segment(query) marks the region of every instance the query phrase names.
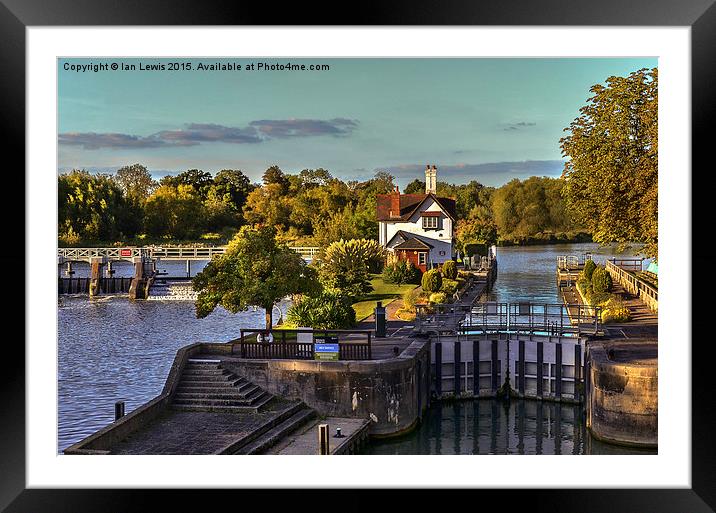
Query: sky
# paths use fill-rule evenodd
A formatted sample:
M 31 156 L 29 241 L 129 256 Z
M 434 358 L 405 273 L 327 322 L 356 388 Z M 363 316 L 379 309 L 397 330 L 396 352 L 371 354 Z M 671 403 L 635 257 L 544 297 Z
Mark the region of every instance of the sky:
M 141 163 L 157 178 L 195 168 L 214 173 L 222 169 L 239 169 L 257 183 L 266 168 L 275 165 L 292 174 L 304 169 L 324 168 L 343 180 L 367 180 L 380 170 L 391 173 L 402 188 L 415 178 L 423 179 L 426 164 L 438 166 L 438 180 L 457 184 L 474 180 L 496 187 L 512 179 L 533 176 L 560 176 L 564 164 L 558 140 L 590 96 L 589 88 L 613 75 L 624 76 L 639 69 L 657 67 L 657 58 L 393 59 L 264 59 L 259 58 L 115 59 L 58 59 L 58 173 L 79 167 L 96 172 L 112 172 L 124 165 Z M 268 65 L 287 64 L 328 65 L 328 70 L 270 70 Z M 240 65 L 241 69 L 213 71 L 198 68 L 218 63 Z M 170 70 L 170 63 L 177 63 L 185 69 Z M 110 68 L 113 62 L 121 67 L 115 71 Z M 134 64 L 135 70 L 120 69 Z

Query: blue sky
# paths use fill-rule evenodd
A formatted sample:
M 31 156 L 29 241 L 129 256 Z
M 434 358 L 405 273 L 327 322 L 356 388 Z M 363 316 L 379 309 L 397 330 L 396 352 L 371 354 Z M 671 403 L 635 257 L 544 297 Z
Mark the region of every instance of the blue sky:
M 276 164 L 289 173 L 321 166 L 344 180 L 371 178 L 378 169 L 390 172 L 402 188 L 414 178 L 422 178 L 425 164 L 437 164 L 439 180 L 460 183 L 475 179 L 487 185 L 500 185 L 516 177 L 559 176 L 563 165 L 558 140 L 590 95 L 588 88 L 612 75 L 624 76 L 640 68 L 657 66 L 657 58 L 553 59 L 153 59 L 60 59 L 58 63 L 58 172 L 76 167 L 108 172 L 136 162 L 146 165 L 156 177 L 196 168 L 214 173 L 224 168 L 241 169 L 257 183 L 266 167 Z M 192 62 L 192 71 L 118 71 L 78 72 L 64 69 L 65 65 L 119 63 L 140 65 Z M 250 63 L 329 64 L 329 71 L 249 71 L 244 68 Z M 198 71 L 197 64 L 241 63 L 241 71 Z

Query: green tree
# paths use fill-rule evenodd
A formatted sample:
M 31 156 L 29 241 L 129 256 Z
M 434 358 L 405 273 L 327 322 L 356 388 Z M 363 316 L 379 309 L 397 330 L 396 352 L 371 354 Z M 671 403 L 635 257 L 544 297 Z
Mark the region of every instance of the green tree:
M 216 174 L 213 180 L 213 185 L 212 189 L 218 197 L 221 197 L 230 201 L 238 212 L 241 212 L 248 196 L 254 188 L 249 179 L 241 170 L 223 169 Z
M 127 234 L 133 234 L 139 223 L 141 213 L 137 212 L 126 199 L 117 183 L 109 175 L 93 175 L 83 170 L 75 170 L 58 176 L 58 235 L 62 243 L 78 243 L 82 241 L 103 241 L 120 238 Z
M 212 186 L 214 182 L 211 173 L 196 169 L 191 169 L 174 176 L 166 176 L 160 180 L 159 185 L 162 186 L 169 186 L 177 188 L 181 185 L 193 187 L 202 200 L 206 199 L 209 190 Z
M 155 236 L 161 236 L 180 239 L 188 239 L 198 237 L 204 227 L 206 221 L 204 208 L 202 200 L 194 187 L 190 185 L 180 185 L 176 187 L 168 185 L 161 185 L 147 200 L 145 206 L 145 228 L 148 233 Z
M 590 91 L 593 95 L 580 110 L 580 115 L 565 130 L 570 134 L 560 140 L 562 154 L 570 159 L 565 164 L 563 175 L 565 179 L 563 191 L 569 210 L 578 221 L 592 231 L 594 240 L 602 243 L 617 242 L 622 246 L 631 242 L 644 243 L 646 256 L 658 257 L 658 219 L 657 210 L 658 188 L 658 71 L 654 68 L 637 70 L 626 77 L 609 77 L 604 85 L 598 84 L 591 87 Z
M 158 185 L 145 166 L 138 164 L 121 167 L 114 175 L 114 180 L 119 186 L 128 200 L 143 204 L 155 189 Z
M 370 272 L 378 272 L 385 258 L 385 250 L 374 240 L 362 240 L 354 239 L 348 241 L 340 240 L 329 245 L 324 251 L 320 261 L 320 273 L 321 281 L 326 289 L 338 292 L 349 297 L 358 297 L 371 291 Z
M 225 254 L 214 258 L 193 280 L 193 288 L 199 293 L 195 305 L 197 318 L 207 317 L 219 305 L 233 313 L 246 310 L 250 305 L 265 309 L 266 330 L 272 328 L 272 312 L 274 305 L 286 296 L 300 294 L 318 292 L 315 270 L 307 266 L 300 256 L 284 244 L 277 241 L 275 228 L 270 227 L 252 228 L 245 225 L 229 244 Z

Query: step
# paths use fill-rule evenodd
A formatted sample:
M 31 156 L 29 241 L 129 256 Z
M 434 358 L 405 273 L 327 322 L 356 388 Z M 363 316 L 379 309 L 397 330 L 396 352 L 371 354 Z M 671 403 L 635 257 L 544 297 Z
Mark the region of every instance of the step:
M 174 400 L 181 402 L 185 399 L 204 400 L 202 399 L 217 400 L 246 399 L 245 397 L 235 392 L 183 392 L 177 392 L 174 396 Z
M 188 358 L 186 363 L 205 364 L 220 364 L 221 360 L 217 359 L 199 358 Z
M 263 434 L 298 412 L 307 408 L 304 402 L 297 402 L 280 413 L 275 417 L 241 439 L 233 443 L 219 451 L 218 454 L 236 454 L 240 449 L 259 438 Z
M 206 384 L 197 384 L 197 382 L 183 383 L 179 383 L 176 389 L 176 393 L 233 393 L 237 392 L 245 395 L 247 390 L 256 386 L 247 381 L 243 381 L 234 386 L 217 384 L 213 382 Z
M 302 426 L 307 422 L 315 417 L 316 411 L 307 408 L 299 411 L 263 434 L 254 441 L 244 446 L 240 449 L 235 454 L 247 455 L 252 454 L 259 454 L 265 451 L 289 434 Z
M 188 406 L 205 406 L 209 407 L 216 406 L 252 406 L 255 401 L 253 398 L 238 398 L 218 399 L 196 398 L 183 398 L 175 397 L 174 402 L 175 405 Z
M 182 371 L 182 376 L 233 376 L 233 374 L 225 369 L 217 368 L 216 369 L 210 368 L 185 368 L 183 372 Z
M 171 405 L 172 409 L 181 411 L 210 412 L 233 413 L 256 413 L 273 400 L 274 396 L 264 392 L 262 395 L 257 397 L 255 401 L 248 405 L 206 405 L 190 404 L 182 402 L 176 402 Z
M 237 377 L 234 375 L 221 374 L 217 375 L 209 374 L 199 374 L 183 373 L 181 377 L 182 381 L 205 381 L 226 382 Z

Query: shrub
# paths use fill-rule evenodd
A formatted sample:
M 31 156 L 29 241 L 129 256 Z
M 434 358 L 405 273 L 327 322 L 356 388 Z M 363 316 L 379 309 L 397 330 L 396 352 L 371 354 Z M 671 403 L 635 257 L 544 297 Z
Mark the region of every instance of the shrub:
M 400 260 L 392 264 L 389 264 L 384 267 L 382 276 L 384 281 L 390 283 L 399 284 L 408 283 L 419 284 L 422 276 L 421 271 L 410 262 L 404 260 Z
M 425 292 L 436 292 L 440 291 L 442 284 L 442 276 L 438 269 L 432 269 L 423 274 L 421 282 L 422 287 Z
M 593 273 L 597 266 L 596 265 L 593 260 L 587 260 L 585 263 L 582 273 L 587 280 L 591 281 Z
M 409 311 L 415 311 L 415 305 L 418 299 L 419 293 L 417 289 L 413 289 L 406 292 L 403 296 L 403 309 Z
M 429 299 L 429 303 L 436 304 L 442 304 L 447 302 L 447 295 L 443 292 L 435 292 L 430 295 Z
M 346 241 L 342 239 L 329 245 L 323 252 L 320 262 L 320 278 L 326 288 L 349 296 L 356 297 L 366 294 L 372 290 L 369 273 L 379 268 L 382 263 L 384 255 L 384 249 L 376 241 L 364 239 L 353 239 Z
M 611 277 L 609 273 L 605 268 L 601 267 L 597 267 L 593 272 L 591 280 L 593 289 L 595 293 L 604 292 L 609 292 L 612 288 L 612 281 Z
M 619 298 L 611 298 L 605 305 L 601 313 L 601 320 L 603 323 L 624 322 L 631 320 L 631 313 L 628 307 Z
M 459 285 L 457 280 L 449 279 L 445 278 L 447 279 L 443 279 L 442 287 L 441 287 L 440 291 L 445 293 L 451 297 L 458 289 Z
M 316 296 L 303 295 L 292 304 L 287 313 L 287 322 L 295 326 L 307 326 L 316 329 L 338 329 L 349 328 L 355 325 L 356 319 L 355 311 L 352 307 L 350 299 L 333 292 L 326 291 Z
M 445 262 L 442 266 L 442 273 L 444 277 L 453 280 L 457 277 L 457 266 L 455 261 L 450 260 Z

